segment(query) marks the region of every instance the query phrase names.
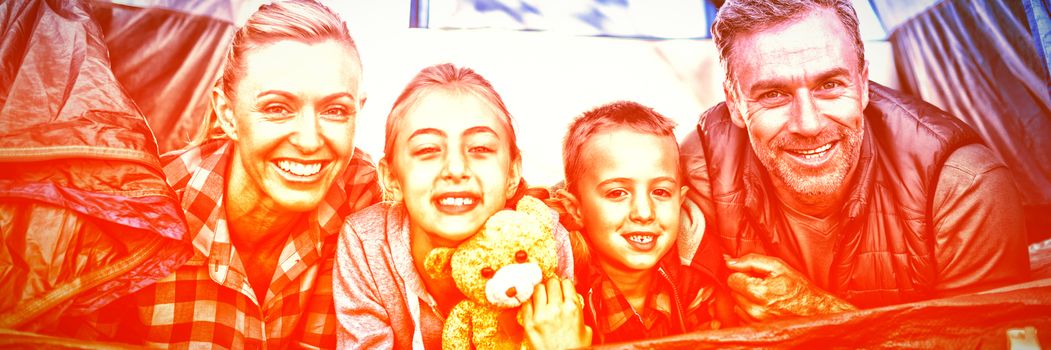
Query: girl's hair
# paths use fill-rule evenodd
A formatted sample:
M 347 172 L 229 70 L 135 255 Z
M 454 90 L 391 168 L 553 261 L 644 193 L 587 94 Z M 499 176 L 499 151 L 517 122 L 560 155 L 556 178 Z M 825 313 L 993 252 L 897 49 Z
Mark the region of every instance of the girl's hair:
M 346 47 L 351 53 L 356 64 L 361 65 L 360 58 L 355 42 L 350 35 L 345 22 L 335 13 L 327 7 L 314 0 L 286 0 L 262 5 L 235 34 L 216 84 L 230 100 L 236 99 L 235 92 L 237 84 L 244 75 L 246 53 L 254 49 L 285 40 L 291 40 L 311 44 L 332 40 Z M 192 143 L 197 144 L 216 139 L 221 139 L 227 137 L 220 126 L 216 113 L 213 109 L 203 120 Z
M 449 63 L 444 63 L 424 68 L 410 81 L 395 101 L 386 121 L 384 152 L 384 157 L 390 164 L 395 140 L 402 124 L 402 120 L 409 111 L 417 105 L 425 94 L 440 90 L 473 95 L 488 103 L 496 113 L 501 123 L 508 129 L 511 156 L 511 160 L 520 160 L 521 156 L 511 116 L 502 99 L 492 86 L 490 82 L 470 68 L 462 67 L 457 67 Z M 534 191 L 527 188 L 526 182 L 523 178 L 518 185 L 516 193 L 508 201 L 507 207 L 513 207 L 521 197 Z

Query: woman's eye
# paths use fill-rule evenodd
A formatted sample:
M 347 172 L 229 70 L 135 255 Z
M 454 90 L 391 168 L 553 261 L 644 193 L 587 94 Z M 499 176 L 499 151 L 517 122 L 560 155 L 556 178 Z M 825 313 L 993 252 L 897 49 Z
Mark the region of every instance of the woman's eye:
M 287 106 L 280 104 L 272 104 L 264 107 L 263 112 L 267 114 L 274 115 L 281 115 L 290 114 L 291 110 Z

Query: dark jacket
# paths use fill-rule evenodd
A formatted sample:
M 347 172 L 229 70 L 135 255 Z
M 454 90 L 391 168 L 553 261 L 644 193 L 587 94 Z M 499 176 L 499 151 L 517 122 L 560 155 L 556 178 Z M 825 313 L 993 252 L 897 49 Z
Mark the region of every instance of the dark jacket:
M 961 147 L 981 141 L 967 125 L 933 106 L 870 82 L 870 102 L 864 112 L 865 134 L 856 175 L 858 179 L 841 211 L 843 219 L 833 253 L 828 290 L 859 306 L 877 306 L 931 298 L 938 275 L 935 228 L 932 222 L 932 203 L 942 167 L 949 155 Z M 791 234 L 765 169 L 753 153 L 747 133 L 732 123 L 725 104 L 719 104 L 703 114 L 697 126 L 710 183 L 709 229 L 716 231 L 728 253 L 735 256 L 757 253 L 779 257 L 797 269 L 802 270 L 802 261 L 785 254 L 784 237 Z M 965 234 L 1000 234 L 991 232 L 970 232 Z M 1025 232 L 1003 232 L 1011 235 Z M 981 275 L 989 271 L 974 271 Z

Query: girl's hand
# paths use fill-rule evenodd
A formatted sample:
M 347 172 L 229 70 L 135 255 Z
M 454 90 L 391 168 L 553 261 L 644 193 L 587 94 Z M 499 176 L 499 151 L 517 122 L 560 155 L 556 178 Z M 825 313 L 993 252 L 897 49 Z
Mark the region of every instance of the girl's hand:
M 575 291 L 572 281 L 555 277 L 536 285 L 532 299 L 523 304 L 518 314 L 525 331 L 525 339 L 531 344 L 533 349 L 543 350 L 552 349 L 564 349 L 585 347 L 591 345 L 592 335 L 592 329 L 584 324 L 583 315 L 583 300 Z

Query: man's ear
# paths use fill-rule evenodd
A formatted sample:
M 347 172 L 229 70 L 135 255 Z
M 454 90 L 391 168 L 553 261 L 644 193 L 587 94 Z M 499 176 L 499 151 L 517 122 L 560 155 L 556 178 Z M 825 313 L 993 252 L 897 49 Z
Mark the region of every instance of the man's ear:
M 518 186 L 520 185 L 522 176 L 521 175 L 521 170 L 522 166 L 521 162 L 521 155 L 512 160 L 511 168 L 509 172 L 509 182 L 507 190 L 506 197 L 509 198 L 513 197 L 518 190 Z
M 725 97 L 726 97 L 725 102 L 731 117 L 732 122 L 737 126 L 741 128 L 747 128 L 742 113 L 741 107 L 744 107 L 743 102 L 739 101 L 739 97 L 738 84 L 727 79 L 723 84 L 723 89 Z
M 861 98 L 861 108 L 866 109 L 869 102 L 869 80 L 868 73 L 869 61 L 866 60 L 863 64 L 860 74 L 859 81 L 860 90 Z
M 579 227 L 583 227 L 582 216 L 580 210 L 581 205 L 579 199 L 574 195 L 565 189 L 560 189 L 555 192 L 555 196 L 562 204 L 570 217 Z
M 232 102 L 227 97 L 223 91 L 218 87 L 212 88 L 212 101 L 214 113 L 215 113 L 219 122 L 220 126 L 226 135 L 232 140 L 236 141 L 238 137 L 236 129 L 236 120 L 234 117 Z
M 379 162 L 377 166 L 380 174 L 380 179 L 382 187 L 386 193 L 385 197 L 389 196 L 389 198 L 384 198 L 399 202 L 403 200 L 403 194 L 400 188 L 400 184 L 397 179 L 389 163 L 389 159 L 385 155 Z

